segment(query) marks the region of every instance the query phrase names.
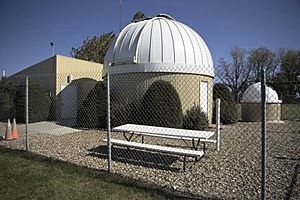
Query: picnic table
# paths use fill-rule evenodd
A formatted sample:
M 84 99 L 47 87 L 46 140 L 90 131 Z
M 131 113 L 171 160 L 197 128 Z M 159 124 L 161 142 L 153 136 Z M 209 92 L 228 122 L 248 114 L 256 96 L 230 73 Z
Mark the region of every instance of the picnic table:
M 192 143 L 191 149 L 196 150 L 197 150 L 200 143 L 202 142 L 203 144 L 203 149 L 205 152 L 205 142 L 211 142 L 216 143 L 216 139 L 209 139 L 216 133 L 212 131 L 205 131 L 193 130 L 181 129 L 164 127 L 150 126 L 146 125 L 130 124 L 126 124 L 113 128 L 113 131 L 117 131 L 123 133 L 125 139 L 130 142 L 130 141 L 134 141 L 140 136 L 142 136 L 142 143 L 144 143 L 144 136 L 157 137 L 175 139 L 179 139 L 183 141 L 188 145 L 187 141 L 191 141 Z
M 171 154 L 175 154 L 184 156 L 183 167 L 185 172 L 186 160 L 187 156 L 195 157 L 195 162 L 204 155 L 205 151 L 205 143 L 207 142 L 216 143 L 216 149 L 219 150 L 220 148 L 220 101 L 221 100 L 217 99 L 216 112 L 216 126 L 215 131 L 209 131 L 193 130 L 183 129 L 164 127 L 144 125 L 134 124 L 126 124 L 119 126 L 113 128 L 113 131 L 122 132 L 124 137 L 127 140 L 112 139 L 109 137 L 104 140 L 110 145 L 115 145 L 140 149 L 145 150 L 167 153 Z M 188 141 L 191 141 L 191 149 L 187 149 L 165 146 L 150 144 L 145 144 L 144 136 L 166 138 L 175 139 L 179 139 L 183 141 L 188 145 Z M 140 143 L 134 141 L 141 136 L 143 141 Z M 203 150 L 198 148 L 198 147 L 201 142 L 203 145 Z

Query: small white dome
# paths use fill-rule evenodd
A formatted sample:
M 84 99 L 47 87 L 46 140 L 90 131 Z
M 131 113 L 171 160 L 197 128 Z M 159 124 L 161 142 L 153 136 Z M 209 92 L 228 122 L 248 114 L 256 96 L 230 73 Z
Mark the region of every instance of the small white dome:
M 173 18 L 164 14 L 162 14 L 150 19 L 146 19 L 136 22 L 131 23 L 125 27 L 114 41 L 108 50 L 104 60 L 104 66 L 110 68 L 110 73 L 115 74 L 137 72 L 164 72 L 185 73 L 206 75 L 213 77 L 214 75 L 213 62 L 209 49 L 201 37 L 193 30 L 184 24 L 174 20 Z
M 260 103 L 261 101 L 261 83 L 259 82 L 251 85 L 247 88 L 242 97 L 242 102 L 247 103 Z M 266 102 L 269 103 L 280 103 L 283 101 L 279 100 L 278 95 L 276 91 L 270 87 L 267 86 L 266 89 Z

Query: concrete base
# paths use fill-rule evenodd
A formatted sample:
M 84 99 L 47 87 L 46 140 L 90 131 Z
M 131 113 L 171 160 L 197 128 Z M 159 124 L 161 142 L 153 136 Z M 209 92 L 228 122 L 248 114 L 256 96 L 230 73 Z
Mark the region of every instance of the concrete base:
M 30 123 L 28 127 L 28 134 L 36 134 L 38 133 L 43 134 L 60 135 L 72 133 L 76 132 L 80 132 L 81 130 L 76 129 L 64 126 L 59 125 L 54 122 L 39 122 L 35 123 Z M 18 131 L 24 135 L 25 133 L 25 124 L 17 126 Z

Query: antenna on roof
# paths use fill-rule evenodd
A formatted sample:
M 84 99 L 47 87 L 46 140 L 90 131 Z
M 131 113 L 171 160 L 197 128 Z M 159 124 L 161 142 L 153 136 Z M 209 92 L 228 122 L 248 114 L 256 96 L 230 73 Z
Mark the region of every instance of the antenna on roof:
M 55 54 L 54 49 L 55 49 L 55 45 L 54 42 L 50 42 L 50 46 L 52 47 L 52 56 L 56 55 Z
M 119 3 L 119 32 L 121 32 L 122 17 L 122 0 L 120 0 Z

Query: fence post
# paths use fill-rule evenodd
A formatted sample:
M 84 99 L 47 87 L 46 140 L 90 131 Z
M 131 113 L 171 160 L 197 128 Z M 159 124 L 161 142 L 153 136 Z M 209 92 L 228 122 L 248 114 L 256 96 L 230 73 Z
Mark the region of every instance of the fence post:
M 216 144 L 216 148 L 218 152 L 220 149 L 220 101 L 222 101 L 218 98 L 216 101 L 216 142 L 217 140 Z
M 108 155 L 107 155 L 108 157 L 108 172 L 111 172 L 111 128 L 110 111 L 110 76 L 108 70 L 107 71 L 107 141 L 108 153 L 107 151 Z
M 26 151 L 29 151 L 29 143 L 28 130 L 29 114 L 29 97 L 28 99 L 29 95 L 29 89 L 28 91 L 29 84 L 28 77 L 26 77 L 26 99 L 25 108 L 26 106 L 25 111 L 25 120 L 26 122 L 25 127 L 26 143 Z
M 267 133 L 266 126 L 266 84 L 265 70 L 263 67 L 261 70 L 261 199 L 264 200 L 266 199 L 266 180 L 267 168 L 266 170 L 267 164 L 267 157 L 266 146 L 266 142 L 267 136 L 266 138 Z

